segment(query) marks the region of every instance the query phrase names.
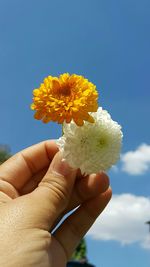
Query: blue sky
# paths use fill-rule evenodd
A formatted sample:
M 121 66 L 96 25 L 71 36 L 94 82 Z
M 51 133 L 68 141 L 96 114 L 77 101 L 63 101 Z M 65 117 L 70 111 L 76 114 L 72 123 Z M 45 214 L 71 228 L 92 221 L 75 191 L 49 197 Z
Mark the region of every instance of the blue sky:
M 83 75 L 96 84 L 100 95 L 99 104 L 110 112 L 113 119 L 118 121 L 122 125 L 124 136 L 123 147 L 121 160 L 115 169 L 110 171 L 110 176 L 114 197 L 112 204 L 115 210 L 116 205 L 126 211 L 124 220 L 129 219 L 125 224 L 115 225 L 116 221 L 121 220 L 121 212 L 116 217 L 112 217 L 109 207 L 101 221 L 99 220 L 95 229 L 101 230 L 107 234 L 95 238 L 94 231 L 87 235 L 88 255 L 89 260 L 97 266 L 134 267 L 148 267 L 150 262 L 150 240 L 146 241 L 148 229 L 144 223 L 150 216 L 150 174 L 149 170 L 150 164 L 150 126 L 149 122 L 150 106 L 150 76 L 149 72 L 150 66 L 150 0 L 144 0 L 112 0 L 78 0 L 74 1 L 48 0 L 15 0 L 11 1 L 1 0 L 0 5 L 0 102 L 0 115 L 1 121 L 0 144 L 9 144 L 13 153 L 42 140 L 50 138 L 58 138 L 61 134 L 61 127 L 53 123 L 45 125 L 33 119 L 33 113 L 29 107 L 32 100 L 32 90 L 38 86 L 46 75 L 58 75 L 65 72 L 74 73 Z M 133 218 L 129 218 L 131 214 L 126 204 L 127 202 L 132 209 Z M 106 227 L 108 221 L 115 227 L 112 231 L 110 226 Z M 123 231 L 131 239 L 122 236 Z M 134 212 L 138 208 L 138 213 Z

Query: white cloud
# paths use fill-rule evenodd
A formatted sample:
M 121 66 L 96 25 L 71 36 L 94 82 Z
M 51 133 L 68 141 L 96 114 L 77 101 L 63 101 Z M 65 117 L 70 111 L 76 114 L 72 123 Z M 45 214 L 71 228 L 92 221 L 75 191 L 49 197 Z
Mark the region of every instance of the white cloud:
M 97 220 L 93 226 L 88 233 L 93 239 L 106 240 L 112 240 L 117 241 L 124 245 L 126 244 L 139 243 L 142 248 L 150 249 L 150 234 L 148 231 L 148 225 L 145 224 L 145 222 L 150 220 L 150 198 L 136 196 L 131 194 L 123 194 L 121 195 L 114 195 L 108 206 L 103 213 Z
M 135 151 L 130 151 L 126 153 L 121 156 L 122 168 L 123 171 L 129 174 L 134 175 L 141 175 L 146 173 L 150 168 L 150 145 L 145 144 L 141 144 Z

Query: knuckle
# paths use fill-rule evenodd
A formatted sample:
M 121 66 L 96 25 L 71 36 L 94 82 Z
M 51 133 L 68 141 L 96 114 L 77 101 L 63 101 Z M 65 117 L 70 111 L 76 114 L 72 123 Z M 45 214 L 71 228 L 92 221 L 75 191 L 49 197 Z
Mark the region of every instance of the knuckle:
M 55 196 L 56 199 L 61 201 L 62 203 L 63 201 L 63 204 L 67 203 L 67 202 L 69 199 L 69 191 L 65 185 L 64 185 L 63 181 L 56 179 L 56 176 L 54 179 L 51 175 L 50 177 L 46 177 L 41 181 L 39 185 L 45 187 L 49 190 L 51 191 L 51 195 Z

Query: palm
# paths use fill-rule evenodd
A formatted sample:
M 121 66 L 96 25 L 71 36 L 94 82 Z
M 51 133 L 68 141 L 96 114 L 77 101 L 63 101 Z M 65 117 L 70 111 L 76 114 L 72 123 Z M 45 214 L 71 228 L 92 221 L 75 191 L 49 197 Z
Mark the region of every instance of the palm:
M 11 199 L 7 193 L 1 193 L 0 198 L 0 215 L 1 219 L 0 224 L 0 240 L 3 240 L 3 246 L 0 246 L 0 255 L 6 255 L 7 263 L 3 263 L 4 267 L 12 264 L 12 254 L 13 256 L 15 266 L 21 266 L 26 267 L 30 266 L 35 267 L 39 266 L 42 267 L 57 266 L 62 267 L 66 266 L 66 256 L 62 246 L 59 243 L 54 236 L 52 236 L 46 229 L 41 229 L 40 224 L 41 223 L 36 221 L 31 218 L 26 221 L 27 211 L 26 206 L 29 207 L 28 194 L 26 195 L 19 196 L 19 192 L 14 189 L 14 194 L 18 193 L 18 197 L 15 199 Z M 5 249 L 8 245 L 8 242 L 11 246 L 11 250 L 9 251 Z M 9 190 L 10 185 L 6 186 L 5 183 L 5 191 Z M 18 256 L 21 247 L 22 253 L 21 258 Z M 32 208 L 32 216 L 34 213 L 33 206 Z M 14 231 L 9 231 L 9 229 L 14 229 Z M 24 263 L 22 266 L 22 260 Z M 13 228 L 15 224 L 15 229 Z M 36 217 L 36 211 L 35 214 Z

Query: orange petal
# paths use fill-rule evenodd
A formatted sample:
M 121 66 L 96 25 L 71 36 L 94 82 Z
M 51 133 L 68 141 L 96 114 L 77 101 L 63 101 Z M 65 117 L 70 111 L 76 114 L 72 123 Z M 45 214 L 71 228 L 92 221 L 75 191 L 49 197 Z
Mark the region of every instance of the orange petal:
M 35 115 L 34 113 L 34 118 L 38 120 L 41 120 L 43 118 L 44 114 L 40 111 L 36 111 Z

